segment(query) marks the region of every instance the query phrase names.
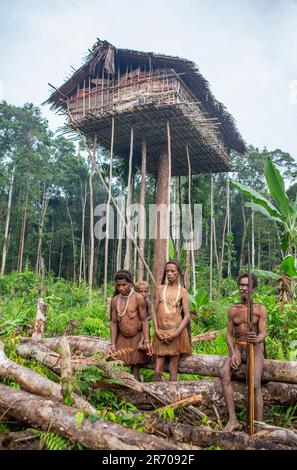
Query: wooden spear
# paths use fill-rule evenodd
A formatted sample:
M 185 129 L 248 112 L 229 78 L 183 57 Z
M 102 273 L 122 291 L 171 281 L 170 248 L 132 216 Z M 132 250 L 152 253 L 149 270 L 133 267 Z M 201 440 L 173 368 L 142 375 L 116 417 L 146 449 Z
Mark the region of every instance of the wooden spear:
M 254 344 L 248 341 L 248 366 L 247 370 L 248 378 L 248 412 L 249 430 L 249 434 L 252 436 L 254 433 L 254 411 L 255 407 L 254 400 Z M 247 309 L 247 313 L 248 331 L 251 332 L 252 331 L 253 317 L 253 291 L 250 262 L 250 248 L 248 244 L 248 288 Z

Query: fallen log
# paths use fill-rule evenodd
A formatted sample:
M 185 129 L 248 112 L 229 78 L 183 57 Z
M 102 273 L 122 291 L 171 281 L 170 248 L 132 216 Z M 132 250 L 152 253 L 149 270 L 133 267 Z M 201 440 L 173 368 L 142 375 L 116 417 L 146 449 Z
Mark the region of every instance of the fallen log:
M 7 386 L 0 384 L 0 409 L 3 414 L 8 415 L 32 425 L 45 431 L 51 430 L 58 433 L 72 442 L 79 442 L 88 449 L 101 450 L 177 450 L 181 448 L 165 439 L 128 429 L 118 424 L 108 423 L 102 420 L 98 420 L 92 423 L 87 419 L 84 419 L 79 427 L 77 423 L 77 410 L 52 400 L 38 397 L 37 396 L 23 391 L 19 391 Z
M 64 400 L 63 399 L 62 389 L 61 385 L 52 381 L 31 369 L 15 363 L 9 359 L 5 355 L 3 343 L 0 340 L 0 376 L 15 380 L 23 389 L 40 396 L 45 397 L 50 397 L 60 401 Z M 83 398 L 73 393 L 72 397 L 74 405 L 79 408 L 82 408 L 92 414 L 96 414 L 97 410 L 87 401 Z
M 57 374 L 60 375 L 60 355 L 56 352 L 50 349 L 42 342 L 34 343 L 30 341 L 22 342 L 22 340 L 20 345 L 16 345 L 16 350 L 19 355 L 25 358 L 32 358 L 43 364 Z
M 219 446 L 226 450 L 292 450 L 297 449 L 297 445 L 291 436 L 291 440 L 287 440 L 285 431 L 282 436 L 274 434 L 275 431 L 265 431 L 265 433 L 257 433 L 252 436 L 242 432 L 227 432 L 214 430 L 207 426 L 194 426 L 175 423 L 167 424 L 160 421 L 155 425 L 155 429 L 172 438 L 179 443 L 191 443 L 202 448 L 210 446 Z M 297 438 L 297 434 L 291 433 Z
M 221 368 L 227 356 L 194 354 L 180 360 L 178 368 L 178 373 L 219 377 Z M 264 359 L 264 364 L 262 378 L 263 381 L 283 382 L 288 383 L 297 384 L 297 361 L 281 361 Z M 89 354 L 92 354 L 97 352 L 106 353 L 110 347 L 110 343 L 99 338 L 93 338 L 82 336 L 68 336 L 67 338 L 71 346 L 79 351 Z M 49 348 L 54 350 L 59 346 L 60 337 L 54 338 L 47 338 L 43 340 L 44 344 Z M 246 374 L 246 365 L 242 364 L 238 371 L 233 372 L 234 379 L 245 380 Z M 153 368 L 152 362 L 145 367 Z
M 207 341 L 215 339 L 218 335 L 225 333 L 225 330 L 217 330 L 213 331 L 202 333 L 196 336 L 193 336 L 191 340 L 192 342 L 192 344 L 199 342 Z
M 129 390 L 117 385 L 105 383 L 100 383 L 98 389 L 107 389 L 112 391 L 118 395 L 121 400 L 132 402 L 140 409 L 147 410 L 151 409 L 155 406 L 158 406 L 156 401 L 152 399 L 153 394 L 165 396 L 171 402 L 176 402 L 185 399 L 194 395 L 202 395 L 202 409 L 208 408 L 213 404 L 220 409 L 225 409 L 226 407 L 222 391 L 220 380 L 216 379 L 211 381 L 209 380 L 189 381 L 144 383 L 143 386 L 148 393 Z M 284 384 L 271 382 L 261 387 L 265 406 L 272 403 L 282 403 L 287 404 L 296 403 L 297 399 L 297 385 L 293 384 Z M 234 381 L 234 400 L 236 405 L 245 405 L 246 401 L 246 385 L 242 382 Z

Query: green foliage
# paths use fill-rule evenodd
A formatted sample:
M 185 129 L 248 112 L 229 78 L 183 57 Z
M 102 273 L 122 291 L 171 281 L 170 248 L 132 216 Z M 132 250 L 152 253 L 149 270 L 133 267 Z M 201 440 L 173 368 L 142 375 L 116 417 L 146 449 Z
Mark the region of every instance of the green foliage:
M 174 420 L 175 414 L 174 410 L 168 405 L 161 411 L 160 415 L 165 423 L 168 419 L 171 423 Z
M 28 429 L 28 430 L 39 437 L 43 446 L 44 446 L 46 450 L 51 450 L 55 451 L 62 450 L 82 450 L 83 446 L 79 443 L 74 444 L 65 438 L 54 432 L 44 432 L 31 428 Z

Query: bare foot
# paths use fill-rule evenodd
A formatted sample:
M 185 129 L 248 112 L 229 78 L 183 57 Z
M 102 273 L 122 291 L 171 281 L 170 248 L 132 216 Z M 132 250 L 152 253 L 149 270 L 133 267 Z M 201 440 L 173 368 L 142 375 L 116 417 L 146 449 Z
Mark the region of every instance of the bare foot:
M 232 432 L 238 430 L 240 430 L 242 426 L 237 419 L 229 419 L 229 420 L 224 429 L 224 431 L 228 432 Z

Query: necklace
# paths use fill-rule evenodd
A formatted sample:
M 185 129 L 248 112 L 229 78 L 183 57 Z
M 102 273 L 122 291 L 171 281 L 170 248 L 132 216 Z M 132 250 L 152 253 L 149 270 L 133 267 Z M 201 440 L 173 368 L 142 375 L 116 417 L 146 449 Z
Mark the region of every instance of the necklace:
M 164 289 L 163 292 L 163 297 L 164 307 L 166 314 L 175 314 L 177 309 L 177 304 L 179 300 L 181 290 L 181 286 L 182 285 L 178 284 L 177 294 L 175 300 L 170 302 L 173 306 L 172 310 L 169 310 L 167 300 L 167 291 L 168 285 L 166 284 Z
M 128 308 L 129 302 L 131 297 L 134 292 L 134 289 L 132 288 L 128 296 L 124 296 L 121 294 L 119 294 L 117 301 L 116 309 L 119 316 L 122 317 L 126 314 Z M 125 299 L 126 299 L 126 304 L 124 309 L 123 312 L 121 312 L 120 307 L 120 298 Z

